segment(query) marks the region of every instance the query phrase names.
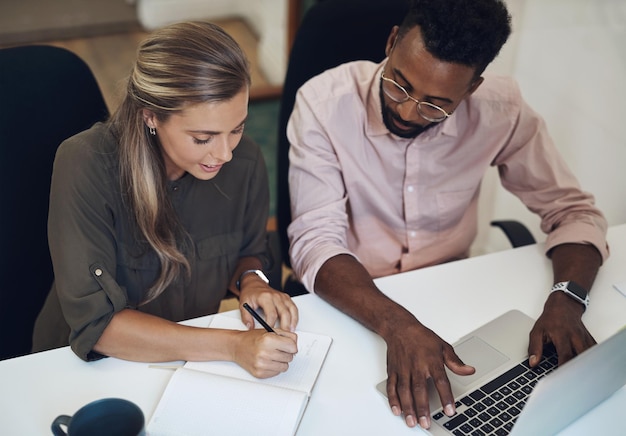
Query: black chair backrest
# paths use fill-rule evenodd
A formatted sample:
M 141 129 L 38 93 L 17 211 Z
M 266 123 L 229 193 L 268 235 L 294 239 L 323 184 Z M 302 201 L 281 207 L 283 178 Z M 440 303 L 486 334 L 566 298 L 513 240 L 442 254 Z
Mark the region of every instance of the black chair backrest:
M 310 78 L 328 69 L 352 60 L 369 60 L 378 62 L 384 59 L 386 42 L 393 25 L 400 25 L 410 5 L 407 0 L 326 0 L 315 3 L 308 9 L 296 34 L 290 55 L 281 99 L 279 116 L 277 178 L 277 224 L 283 261 L 289 266 L 287 228 L 291 221 L 288 175 L 289 162 L 288 157 L 289 143 L 286 136 L 286 125 L 293 109 L 296 93 L 300 86 Z
M 30 353 L 33 324 L 54 279 L 47 241 L 47 218 L 51 172 L 56 149 L 63 140 L 108 117 L 108 110 L 97 83 L 90 69 L 78 56 L 67 50 L 51 46 L 35 45 L 0 49 L 0 196 L 3 202 L 0 222 L 0 359 Z

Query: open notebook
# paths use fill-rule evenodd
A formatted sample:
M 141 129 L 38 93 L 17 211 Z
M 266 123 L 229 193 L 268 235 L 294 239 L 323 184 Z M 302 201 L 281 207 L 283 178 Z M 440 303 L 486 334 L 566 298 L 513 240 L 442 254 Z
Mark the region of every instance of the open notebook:
M 147 428 L 149 435 L 204 435 L 208 434 L 231 435 L 249 434 L 262 435 L 284 435 L 295 434 L 332 341 L 328 336 L 298 331 L 298 352 L 291 363 L 288 371 L 268 379 L 258 379 L 233 362 L 187 362 L 183 367 L 176 370 L 166 388 Z M 246 330 L 239 318 L 218 314 L 213 319 L 209 327 L 216 328 Z

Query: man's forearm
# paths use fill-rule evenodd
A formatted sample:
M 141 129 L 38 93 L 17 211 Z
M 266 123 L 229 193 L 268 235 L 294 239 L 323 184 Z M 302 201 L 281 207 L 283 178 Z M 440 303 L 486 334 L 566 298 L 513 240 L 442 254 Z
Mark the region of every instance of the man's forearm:
M 557 246 L 552 249 L 551 254 L 554 277 L 554 282 L 569 281 L 573 281 L 577 283 L 589 292 L 602 262 L 602 258 L 599 252 L 593 245 L 579 244 L 563 244 Z
M 342 254 L 331 258 L 324 263 L 317 274 L 315 282 L 315 291 L 320 297 L 361 323 L 367 328 L 385 338 L 392 334 L 396 326 L 403 321 L 416 322 L 415 318 L 404 308 L 387 297 L 377 288 L 366 269 L 353 256 Z

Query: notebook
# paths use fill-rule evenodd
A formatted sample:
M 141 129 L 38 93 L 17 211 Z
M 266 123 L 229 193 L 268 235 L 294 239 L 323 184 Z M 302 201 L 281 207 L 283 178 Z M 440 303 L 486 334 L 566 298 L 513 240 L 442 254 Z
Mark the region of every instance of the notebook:
M 442 413 L 438 395 L 431 383 L 429 395 L 432 415 L 430 432 L 434 435 L 496 434 L 501 435 L 521 435 L 554 434 L 563 429 L 614 393 L 626 384 L 626 329 L 621 330 L 610 338 L 595 346 L 555 370 L 557 359 L 548 349 L 538 369 L 529 370 L 527 355 L 528 335 L 534 323 L 533 319 L 515 309 L 500 316 L 460 339 L 453 347 L 462 360 L 476 368 L 476 373 L 468 377 L 459 376 L 447 371 L 456 401 L 457 413 L 454 417 L 447 417 Z M 377 390 L 386 396 L 386 379 L 377 385 Z
M 329 336 L 298 331 L 298 352 L 291 363 L 288 371 L 267 379 L 257 379 L 235 363 L 219 361 L 207 362 L 189 362 L 175 371 L 166 388 L 148 425 L 148 432 L 151 436 L 164 435 L 202 435 L 211 434 L 228 435 L 253 434 L 258 435 L 295 434 L 332 341 Z M 210 328 L 246 330 L 239 318 L 218 314 L 213 317 Z

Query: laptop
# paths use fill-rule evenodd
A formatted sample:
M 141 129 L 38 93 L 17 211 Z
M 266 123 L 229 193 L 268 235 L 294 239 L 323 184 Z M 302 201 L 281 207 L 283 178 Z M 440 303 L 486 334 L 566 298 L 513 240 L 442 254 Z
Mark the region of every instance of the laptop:
M 626 384 L 626 329 L 621 330 L 613 336 L 591 348 L 565 364 L 556 371 L 557 359 L 554 349 L 546 348 L 544 357 L 538 368 L 531 370 L 528 364 L 527 346 L 529 333 L 535 321 L 520 311 L 514 310 L 505 313 L 460 339 L 454 346 L 456 352 L 464 362 L 477 368 L 475 374 L 468 376 L 459 376 L 446 369 L 456 401 L 457 414 L 449 418 L 443 413 L 438 395 L 431 382 L 429 396 L 432 415 L 430 432 L 434 435 L 509 435 L 556 434 L 614 393 Z M 386 379 L 377 384 L 377 390 L 386 397 Z

